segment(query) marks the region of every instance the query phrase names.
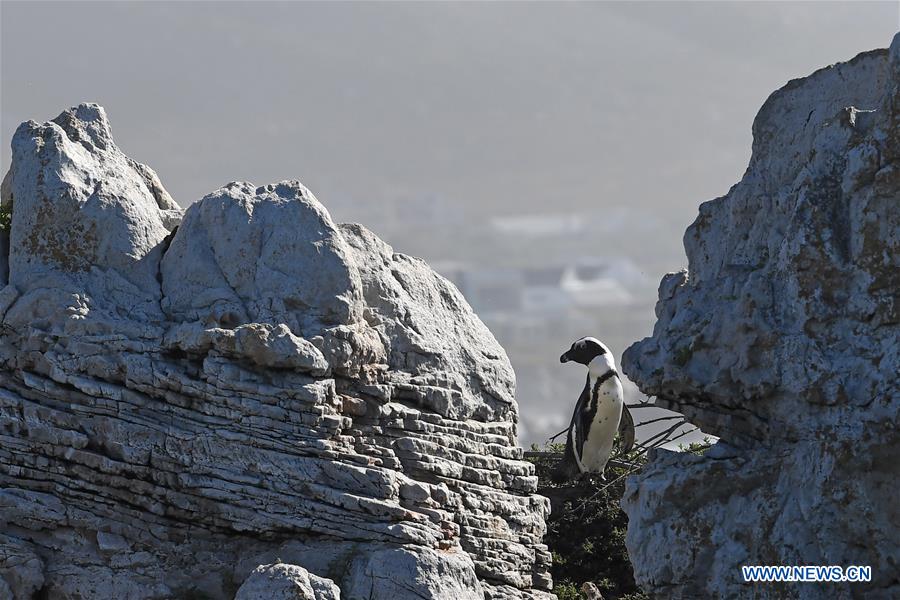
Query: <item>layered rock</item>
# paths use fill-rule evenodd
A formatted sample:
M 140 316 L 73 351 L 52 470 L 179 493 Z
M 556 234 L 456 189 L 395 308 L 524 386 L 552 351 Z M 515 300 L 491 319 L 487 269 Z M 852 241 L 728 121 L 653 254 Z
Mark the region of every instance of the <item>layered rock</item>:
M 232 598 L 236 594 L 338 594 L 343 598 L 550 598 L 549 554 L 541 542 L 548 502 L 534 493 L 537 481 L 516 443 L 514 377 L 507 356 L 454 287 L 419 260 L 398 254 L 360 225 L 337 225 L 309 191 L 293 180 L 262 187 L 232 182 L 181 213 L 150 169 L 126 157 L 114 144 L 103 109 L 83 104 L 44 124 L 24 123 L 13 138 L 13 162 L 3 186 L 3 207 L 12 212 L 6 285 L 0 294 L 0 596 L 70 598 Z
M 701 205 L 698 217 L 684 235 L 689 270 L 665 276 L 660 286 L 654 335 L 630 347 L 623 356 L 623 370 L 646 393 L 722 440 L 705 455 L 658 452 L 641 474 L 630 479 L 622 505 L 630 518 L 627 543 L 638 583 L 652 594 L 668 597 L 821 597 L 824 588 L 812 584 L 743 585 L 740 565 L 871 565 L 873 581 L 867 584 L 828 584 L 829 598 L 900 596 L 900 505 L 895 498 L 900 472 L 900 389 L 900 35 L 888 50 L 875 50 L 792 81 L 769 97 L 753 123 L 753 154 L 743 179 L 724 196 Z

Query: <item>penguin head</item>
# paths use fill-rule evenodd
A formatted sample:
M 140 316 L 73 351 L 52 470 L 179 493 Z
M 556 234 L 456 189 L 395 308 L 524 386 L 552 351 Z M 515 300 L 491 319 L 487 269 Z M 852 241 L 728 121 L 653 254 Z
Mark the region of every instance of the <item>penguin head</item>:
M 589 365 L 592 360 L 598 356 L 608 353 L 609 349 L 601 342 L 595 338 L 591 337 L 584 337 L 575 341 L 567 352 L 563 353 L 560 357 L 560 362 L 564 363 L 572 361 L 585 365 Z

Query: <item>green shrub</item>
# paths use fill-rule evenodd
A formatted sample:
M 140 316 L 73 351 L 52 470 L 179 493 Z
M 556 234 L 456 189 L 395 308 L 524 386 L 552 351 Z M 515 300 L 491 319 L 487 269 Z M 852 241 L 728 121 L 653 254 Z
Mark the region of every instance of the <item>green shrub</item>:
M 553 593 L 557 596 L 558 600 L 582 600 L 582 596 L 573 582 L 565 581 L 566 582 L 557 583 L 553 589 Z
M 686 445 L 684 444 L 679 444 L 678 447 L 679 451 L 684 452 L 688 452 L 699 455 L 705 454 L 712 446 L 712 439 L 707 436 L 705 436 L 702 441 L 694 442 Z
M 9 232 L 11 227 L 12 209 L 12 202 L 9 202 L 5 204 L 0 204 L 0 230 Z
M 611 464 L 606 471 L 606 483 L 597 476 L 585 476 L 578 480 L 559 485 L 553 484 L 549 475 L 564 450 L 564 444 L 550 444 L 542 448 L 533 447 L 527 458 L 535 464 L 539 482 L 538 492 L 550 499 L 552 508 L 545 540 L 553 555 L 551 571 L 555 583 L 554 592 L 561 600 L 582 600 L 581 586 L 588 581 L 596 585 L 607 600 L 647 600 L 634 581 L 632 567 L 625 548 L 625 534 L 627 527 L 627 517 L 618 505 L 624 491 L 624 476 L 629 468 Z

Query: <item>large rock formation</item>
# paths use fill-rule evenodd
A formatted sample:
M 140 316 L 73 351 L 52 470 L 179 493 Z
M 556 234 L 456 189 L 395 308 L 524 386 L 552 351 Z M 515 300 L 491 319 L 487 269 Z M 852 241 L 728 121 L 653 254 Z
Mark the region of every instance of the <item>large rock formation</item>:
M 44 124 L 24 123 L 13 137 L 13 162 L 3 185 L 2 212 L 12 217 L 4 235 L 0 344 L 0 598 L 123 599 L 210 597 L 306 597 L 351 599 L 448 598 L 549 598 L 549 554 L 541 542 L 548 502 L 535 494 L 536 477 L 517 446 L 513 372 L 504 352 L 453 286 L 418 259 L 402 256 L 360 225 L 337 225 L 307 189 L 293 180 L 261 187 L 233 182 L 180 213 L 152 170 L 126 157 L 114 144 L 103 109 L 85 103 Z
M 699 216 L 684 235 L 689 271 L 666 275 L 660 286 L 654 335 L 629 347 L 623 358 L 624 372 L 661 405 L 678 411 L 722 441 L 705 455 L 657 452 L 643 472 L 629 481 L 622 504 L 630 519 L 627 542 L 639 585 L 661 597 L 847 598 L 851 597 L 894 598 L 900 596 L 900 503 L 896 500 L 900 469 L 900 390 L 900 35 L 888 50 L 873 51 L 791 82 L 770 96 L 755 120 L 752 158 L 743 179 L 723 197 L 701 204 Z M 871 584 L 743 585 L 740 565 L 871 565 Z

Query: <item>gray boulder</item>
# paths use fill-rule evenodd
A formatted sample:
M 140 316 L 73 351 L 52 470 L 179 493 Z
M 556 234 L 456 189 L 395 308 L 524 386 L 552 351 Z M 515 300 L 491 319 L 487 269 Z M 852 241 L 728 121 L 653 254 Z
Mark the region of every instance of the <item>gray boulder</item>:
M 484 593 L 476 575 L 471 558 L 464 552 L 437 550 L 427 548 L 403 547 L 382 550 L 360 557 L 351 563 L 344 585 L 344 590 L 347 597 L 377 600 L 395 600 L 399 598 L 426 598 L 436 600 L 483 600 Z
M 340 591 L 331 580 L 312 575 L 305 569 L 296 565 L 278 563 L 270 565 L 262 565 L 256 568 L 243 583 L 235 596 L 235 600 L 340 600 Z
M 627 544 L 638 583 L 651 594 L 669 597 L 822 597 L 817 585 L 749 586 L 742 583 L 740 565 L 871 565 L 874 580 L 867 584 L 828 583 L 828 597 L 897 598 L 900 588 L 896 575 L 900 557 L 900 514 L 892 483 L 898 480 L 900 397 L 897 375 L 900 365 L 900 35 L 888 50 L 875 50 L 793 81 L 770 96 L 753 123 L 753 154 L 743 179 L 723 197 L 702 204 L 697 218 L 684 234 L 689 270 L 665 276 L 660 286 L 654 335 L 631 346 L 623 355 L 623 369 L 642 391 L 722 440 L 704 456 L 658 451 L 641 474 L 629 479 L 622 504 L 629 517 Z
M 232 183 L 202 199 L 188 210 L 163 259 L 161 267 L 164 310 L 176 321 L 198 321 L 232 328 L 246 323 L 286 324 L 295 335 L 313 337 L 325 326 L 350 324 L 360 319 L 360 284 L 356 269 L 348 260 L 345 244 L 327 212 L 308 190 L 297 181 L 287 181 L 259 188 L 247 183 Z
M 361 225 L 335 225 L 323 206 L 297 181 L 261 186 L 235 182 L 213 193 L 180 214 L 152 171 L 128 158 L 114 145 L 102 108 L 83 104 L 50 123 L 22 125 L 13 141 L 13 162 L 3 188 L 3 205 L 12 207 L 7 283 L 0 293 L 0 582 L 13 594 L 60 598 L 253 597 L 260 594 L 321 594 L 318 577 L 334 581 L 344 599 L 415 597 L 550 598 L 549 553 L 542 543 L 549 503 L 535 494 L 537 479 L 517 444 L 514 375 L 505 353 L 454 287 L 419 260 L 398 254 Z M 28 565 L 13 577 L 3 564 Z
M 23 321 L 56 318 L 58 313 L 91 305 L 128 319 L 143 320 L 157 315 L 160 294 L 157 278 L 163 247 L 161 243 L 180 219 L 181 211 L 165 191 L 153 171 L 125 156 L 114 143 L 104 109 L 95 104 L 83 104 L 62 113 L 48 123 L 24 122 L 17 130 L 12 141 L 12 161 L 1 203 L 12 210 L 12 225 L 9 234 L 8 281 L 20 293 L 44 296 L 37 314 L 17 315 Z
M 366 308 L 364 313 L 367 323 L 378 335 L 383 344 L 390 375 L 398 394 L 448 418 L 456 420 L 471 418 L 481 421 L 516 419 L 515 377 L 506 354 L 452 283 L 431 270 L 423 260 L 393 252 L 391 247 L 360 225 L 341 225 L 342 236 L 359 271 Z

